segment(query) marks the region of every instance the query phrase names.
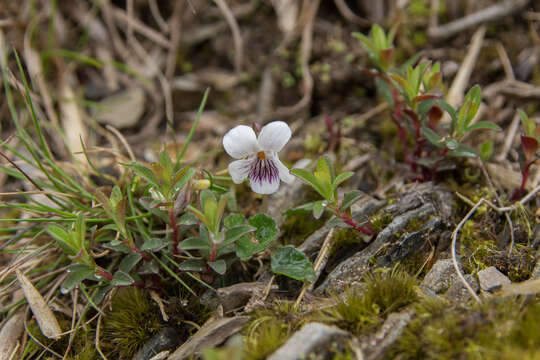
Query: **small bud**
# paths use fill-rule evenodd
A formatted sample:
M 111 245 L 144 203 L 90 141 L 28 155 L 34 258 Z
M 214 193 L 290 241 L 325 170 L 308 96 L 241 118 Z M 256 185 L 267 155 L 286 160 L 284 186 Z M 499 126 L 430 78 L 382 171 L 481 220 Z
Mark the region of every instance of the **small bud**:
M 257 122 L 253 122 L 252 125 L 253 130 L 254 130 L 256 134 L 260 133 L 261 129 L 261 125 Z
M 211 184 L 210 180 L 206 179 L 199 179 L 201 180 L 197 180 L 193 181 L 193 188 L 196 190 L 202 190 L 207 189 L 209 188 Z

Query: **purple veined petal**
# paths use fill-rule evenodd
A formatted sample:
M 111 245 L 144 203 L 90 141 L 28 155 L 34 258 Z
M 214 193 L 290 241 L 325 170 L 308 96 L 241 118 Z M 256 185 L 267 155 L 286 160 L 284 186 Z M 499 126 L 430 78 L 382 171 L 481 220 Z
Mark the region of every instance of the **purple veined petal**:
M 271 157 L 267 157 L 263 159 L 258 158 L 252 163 L 249 174 L 250 184 L 253 191 L 260 194 L 270 194 L 274 193 L 278 190 L 280 183 L 279 170 L 276 161 Z
M 251 127 L 244 125 L 240 125 L 235 127 L 226 133 L 223 139 L 223 145 L 227 153 L 233 158 L 240 159 L 258 152 L 259 151 L 259 147 L 255 133 Z
M 276 155 L 275 160 L 279 173 L 279 176 L 282 181 L 288 184 L 290 184 L 295 180 L 295 176 L 291 174 L 289 169 L 282 163 Z
M 253 162 L 256 161 L 256 158 L 252 157 L 247 159 L 238 160 L 234 161 L 229 164 L 228 169 L 230 175 L 234 183 L 239 184 L 243 182 L 248 176 L 250 172 Z
M 285 122 L 281 121 L 276 121 L 270 123 L 266 125 L 262 128 L 258 138 L 258 143 L 262 150 L 279 152 L 285 145 L 291 137 L 291 131 L 289 126 Z

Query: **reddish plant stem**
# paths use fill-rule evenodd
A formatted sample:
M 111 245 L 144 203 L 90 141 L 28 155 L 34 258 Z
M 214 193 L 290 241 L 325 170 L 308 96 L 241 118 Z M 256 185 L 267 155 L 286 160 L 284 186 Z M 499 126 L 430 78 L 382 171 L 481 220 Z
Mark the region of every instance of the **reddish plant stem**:
M 522 173 L 522 178 L 520 186 L 513 194 L 511 198 L 511 201 L 515 201 L 519 199 L 522 195 L 524 192 L 525 188 L 529 175 L 530 166 L 535 163 L 537 159 L 535 159 L 525 164 L 527 165 L 522 169 L 521 175 Z
M 95 269 L 96 275 L 103 277 L 109 281 L 112 281 L 114 278 L 114 276 L 109 272 L 102 268 L 98 267 Z M 140 282 L 133 282 L 131 285 L 138 287 L 142 289 L 146 288 L 144 284 Z
M 217 253 L 217 244 L 213 242 L 212 245 L 212 250 L 210 256 L 209 262 L 215 262 Z
M 365 225 L 361 225 L 359 224 L 354 220 L 352 218 L 347 212 L 343 211 L 342 212 L 339 208 L 335 208 L 333 209 L 337 216 L 341 218 L 344 222 L 356 231 L 363 233 L 367 235 L 372 236 L 374 235 L 374 231 L 371 223 L 368 219 L 368 221 Z

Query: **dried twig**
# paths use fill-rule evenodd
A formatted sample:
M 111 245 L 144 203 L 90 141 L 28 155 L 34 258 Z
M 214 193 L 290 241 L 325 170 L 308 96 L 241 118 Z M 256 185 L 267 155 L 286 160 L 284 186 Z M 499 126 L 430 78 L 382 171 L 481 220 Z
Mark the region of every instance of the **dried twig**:
M 320 2 L 320 0 L 314 0 L 310 2 L 304 2 L 304 5 L 302 15 L 306 17 L 306 21 L 302 32 L 301 55 L 301 64 L 303 83 L 303 98 L 293 106 L 280 108 L 276 110 L 276 117 L 282 117 L 291 116 L 309 105 L 312 95 L 314 82 L 309 69 L 309 61 L 311 54 L 313 35 L 313 26 Z
M 453 36 L 465 30 L 483 23 L 496 20 L 522 10 L 528 2 L 528 0 L 506 0 L 495 4 L 477 12 L 440 26 L 428 28 L 428 36 L 435 40 L 442 40 Z
M 346 0 L 334 0 L 334 2 L 338 10 L 343 17 L 350 22 L 361 26 L 370 26 L 372 22 L 368 20 L 361 17 L 357 15 L 350 9 L 345 1 Z
M 451 249 L 452 261 L 456 272 L 460 280 L 471 295 L 477 302 L 482 302 L 478 296 L 467 281 L 460 270 L 459 265 L 457 260 L 456 249 L 457 236 L 459 231 L 467 221 L 474 213 L 477 209 L 485 200 L 481 199 L 466 215 L 456 227 L 453 232 L 452 235 Z
M 232 33 L 235 51 L 235 70 L 239 73 L 241 72 L 243 63 L 243 41 L 238 24 L 232 12 L 227 4 L 224 0 L 214 0 L 224 17 L 230 28 Z
M 331 247 L 334 237 L 333 235 L 336 227 L 332 227 L 328 233 L 313 265 L 316 276 L 315 280 L 310 284 L 304 284 L 302 289 L 300 293 L 295 302 L 295 307 L 298 307 L 302 300 L 305 293 L 308 289 L 311 290 L 316 281 L 320 275 L 328 259 L 330 247 Z
M 512 147 L 517 130 L 520 123 L 520 118 L 517 112 L 514 116 L 510 125 L 508 128 L 504 143 L 502 148 L 500 154 L 496 156 L 495 161 L 501 162 L 505 160 L 509 152 Z

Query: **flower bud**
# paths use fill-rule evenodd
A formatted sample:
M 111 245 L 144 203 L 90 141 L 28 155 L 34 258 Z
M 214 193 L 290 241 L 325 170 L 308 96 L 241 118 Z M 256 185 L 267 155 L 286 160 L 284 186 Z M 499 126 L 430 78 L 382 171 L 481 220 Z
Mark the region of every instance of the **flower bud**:
M 202 190 L 207 189 L 209 188 L 211 184 L 210 180 L 206 179 L 199 179 L 201 180 L 197 180 L 193 181 L 193 188 L 196 190 Z

